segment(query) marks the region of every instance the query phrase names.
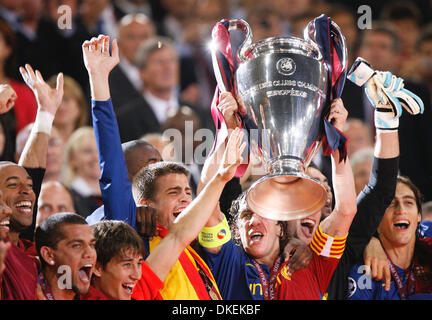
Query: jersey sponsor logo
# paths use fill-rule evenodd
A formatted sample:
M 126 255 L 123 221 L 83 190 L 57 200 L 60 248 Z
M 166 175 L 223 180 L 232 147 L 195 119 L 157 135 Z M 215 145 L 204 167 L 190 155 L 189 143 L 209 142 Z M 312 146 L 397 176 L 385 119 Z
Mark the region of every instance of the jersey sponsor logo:
M 352 277 L 348 277 L 348 288 L 347 297 L 350 298 L 355 292 L 357 288 L 356 282 Z
M 217 234 L 217 238 L 221 240 L 222 239 L 226 236 L 226 231 L 227 230 L 224 229 L 220 230 Z

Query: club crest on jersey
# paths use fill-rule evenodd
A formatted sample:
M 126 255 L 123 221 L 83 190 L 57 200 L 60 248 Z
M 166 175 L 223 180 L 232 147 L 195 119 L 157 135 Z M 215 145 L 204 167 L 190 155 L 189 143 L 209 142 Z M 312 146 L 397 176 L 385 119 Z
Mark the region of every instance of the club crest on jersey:
M 348 278 L 348 288 L 347 297 L 350 298 L 355 292 L 357 288 L 356 282 L 353 278 L 349 277 Z

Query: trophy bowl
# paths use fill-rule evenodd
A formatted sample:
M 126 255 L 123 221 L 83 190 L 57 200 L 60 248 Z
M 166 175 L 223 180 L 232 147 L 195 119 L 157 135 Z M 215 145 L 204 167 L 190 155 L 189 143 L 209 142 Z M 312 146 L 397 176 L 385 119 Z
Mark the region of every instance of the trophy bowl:
M 325 205 L 327 197 L 325 187 L 317 180 L 306 174 L 306 169 L 319 149 L 324 132 L 323 121 L 329 83 L 327 66 L 323 62 L 319 48 L 313 41 L 292 37 L 272 37 L 250 44 L 250 29 L 245 21 L 237 20 L 236 23 L 245 23 L 248 33 L 245 41 L 238 51 L 238 56 L 241 62 L 235 74 L 236 84 L 236 92 L 240 102 L 247 111 L 247 115 L 254 125 L 249 134 L 251 149 L 264 165 L 266 175 L 254 183 L 247 192 L 246 201 L 250 209 L 263 217 L 276 220 L 289 220 L 300 219 L 315 213 Z

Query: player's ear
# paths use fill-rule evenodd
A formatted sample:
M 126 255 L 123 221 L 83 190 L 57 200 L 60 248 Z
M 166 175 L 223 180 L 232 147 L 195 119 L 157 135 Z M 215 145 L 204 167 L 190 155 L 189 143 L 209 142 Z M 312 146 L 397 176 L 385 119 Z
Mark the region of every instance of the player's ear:
M 100 278 L 103 270 L 103 267 L 100 262 L 97 261 L 94 268 L 93 273 L 95 276 Z
M 55 265 L 55 257 L 54 250 L 51 248 L 47 246 L 42 246 L 40 250 L 40 258 L 47 264 L 52 266 Z

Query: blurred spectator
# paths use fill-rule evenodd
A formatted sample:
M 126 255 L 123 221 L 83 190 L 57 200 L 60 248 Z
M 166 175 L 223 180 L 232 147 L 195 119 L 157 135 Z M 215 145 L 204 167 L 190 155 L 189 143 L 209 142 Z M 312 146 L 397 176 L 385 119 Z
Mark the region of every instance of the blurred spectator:
M 293 34 L 293 25 L 294 21 L 303 15 L 308 11 L 312 9 L 318 9 L 318 5 L 322 2 L 317 0 L 272 0 L 271 2 L 277 12 L 281 13 L 281 18 L 283 22 L 283 33 L 286 37 Z M 315 17 L 326 12 L 319 9 Z M 252 5 L 254 3 L 251 1 Z
M 369 181 L 371 171 L 374 157 L 374 151 L 373 147 L 366 147 L 361 149 L 360 149 L 353 153 L 350 159 L 351 166 L 353 171 L 354 180 L 356 192 L 357 196 L 362 190 Z
M 0 0 L 0 19 L 8 23 L 11 28 L 15 31 L 17 31 L 21 26 L 19 21 L 22 7 L 23 3 L 23 0 Z
M 119 46 L 120 61 L 119 65 L 114 68 L 110 75 L 109 79 L 111 91 L 111 97 L 115 110 L 121 109 L 127 103 L 140 98 L 143 91 L 143 84 L 141 79 L 139 69 L 134 65 L 134 60 L 137 50 L 142 43 L 150 38 L 154 37 L 156 33 L 155 26 L 151 19 L 143 14 L 133 14 L 124 16 L 120 21 L 119 26 L 118 48 Z
M 95 136 L 92 128 L 86 126 L 78 129 L 73 133 L 66 144 L 65 159 L 65 164 L 63 169 L 61 182 L 70 190 L 74 201 L 74 206 L 77 212 L 84 217 L 90 214 L 102 204 L 101 195 L 101 191 L 99 185 L 100 169 L 98 159 L 98 153 Z
M 88 106 L 83 92 L 79 84 L 72 78 L 68 76 L 64 76 L 64 93 L 62 102 L 56 114 L 53 125 L 58 131 L 65 144 L 75 130 L 87 124 L 89 119 L 88 110 Z M 56 77 L 51 77 L 47 82 L 51 87 L 56 88 Z
M 180 63 L 181 73 L 180 77 L 181 97 L 183 101 L 200 106 L 209 112 L 216 84 L 210 52 L 207 45 L 211 39 L 211 32 L 214 26 L 219 20 L 231 18 L 229 4 L 229 0 L 201 0 L 196 3 L 194 15 L 187 20 L 184 33 L 184 41 L 190 50 L 187 58 L 181 57 Z
M 139 48 L 137 52 L 135 62 L 140 70 L 140 74 L 145 88 L 142 96 L 123 107 L 118 112 L 118 123 L 122 142 L 136 139 L 147 133 L 156 132 L 160 132 L 161 127 L 170 116 L 175 114 L 182 104 L 190 107 L 198 113 L 203 123 L 208 125 L 210 117 L 210 112 L 204 113 L 197 107 L 183 103 L 178 95 L 179 75 L 179 62 L 178 55 L 173 44 L 169 39 L 160 37 L 155 37 L 143 43 Z
M 430 28 L 421 35 L 418 43 L 417 50 L 419 57 L 419 66 L 420 64 L 419 72 L 420 78 L 423 83 L 428 86 L 430 92 L 432 92 L 432 28 Z
M 401 72 L 402 75 L 414 81 L 423 83 L 425 85 L 429 88 L 429 91 L 432 91 L 432 26 L 426 29 L 420 36 L 418 41 L 416 45 L 415 55 L 403 65 Z
M 90 33 L 86 28 L 82 19 L 79 13 L 79 5 L 78 0 L 46 0 L 46 11 L 51 21 L 56 27 L 57 34 L 63 39 L 65 47 L 64 53 L 65 55 L 63 60 L 67 62 L 62 65 L 62 72 L 66 75 L 68 75 L 75 79 L 80 85 L 88 101 L 90 99 L 90 95 L 88 81 L 88 75 L 83 62 L 81 44 L 90 37 Z M 71 15 L 71 23 L 67 26 L 65 11 L 63 10 L 59 10 L 60 7 L 65 5 L 69 7 Z
M 18 72 L 18 67 L 16 59 L 16 54 L 18 51 L 16 47 L 16 38 L 13 31 L 6 22 L 0 20 L 0 84 L 9 83 L 18 95 L 14 108 L 5 115 L 7 121 L 15 123 L 14 127 L 10 122 L 9 128 L 14 131 L 8 132 L 14 136 L 23 128 L 28 124 L 34 121 L 36 116 L 37 106 L 33 92 L 23 83 L 15 79 L 20 79 Z
M 422 204 L 422 221 L 432 221 L 432 201 L 429 201 Z
M 174 150 L 174 161 L 183 163 L 187 167 L 190 172 L 190 179 L 189 183 L 192 190 L 196 195 L 197 186 L 200 180 L 201 172 L 204 162 L 208 155 L 213 143 L 209 139 L 213 138 L 213 135 L 206 137 L 205 142 L 199 139 L 196 134 L 199 129 L 201 129 L 201 121 L 197 114 L 190 108 L 186 106 L 181 106 L 175 114 L 168 118 L 162 127 L 162 131 L 165 132 L 170 129 L 178 130 L 175 132 L 180 134 L 181 141 L 178 135 L 174 136 L 172 143 Z M 208 147 L 206 148 L 198 150 L 200 145 Z M 204 150 L 206 153 L 202 154 Z
M 148 2 L 148 0 L 113 0 L 113 4 L 116 9 L 124 15 L 131 14 L 139 14 L 137 13 L 148 15 L 146 16 L 151 16 L 151 8 Z
M 110 0 L 82 0 L 79 11 L 83 22 L 86 27 L 88 32 L 93 36 L 97 36 L 101 34 L 109 35 L 112 39 L 116 38 L 118 34 L 118 27 L 117 25 L 120 18 L 121 20 L 121 12 L 116 11 Z
M 5 115 L 0 115 L 0 161 L 14 161 L 15 145 L 15 138 L 14 131 L 10 129 L 11 125 L 11 121 L 6 119 Z
M 279 12 L 274 9 L 270 4 L 266 4 L 262 3 L 255 7 L 250 11 L 248 12 L 246 20 L 249 24 L 252 30 L 253 36 L 253 42 L 267 38 L 277 36 L 281 36 L 283 31 L 282 28 L 282 24 Z
M 51 133 L 48 142 L 47 154 L 46 163 L 46 170 L 43 178 L 44 181 L 55 180 L 59 180 L 61 175 L 64 159 L 64 142 L 58 130 L 53 126 L 51 129 Z M 33 127 L 33 122 L 21 130 L 18 134 L 16 138 L 16 151 L 14 157 L 14 161 L 18 163 L 26 143 Z
M 359 30 L 357 24 L 357 17 L 354 10 L 347 6 L 342 4 L 333 4 L 330 11 L 329 15 L 333 20 L 341 29 L 345 37 L 347 45 L 349 64 L 350 67 L 356 58 L 355 53 L 355 47 L 358 40 L 358 36 Z
M 17 38 L 17 53 L 19 66 L 29 63 L 43 74 L 46 79 L 63 70 L 63 66 L 67 65 L 66 43 L 62 38 L 57 31 L 58 27 L 51 19 L 44 15 L 44 6 L 45 2 L 42 0 L 23 0 L 21 27 L 16 34 Z
M 291 35 L 295 37 L 302 38 L 303 40 L 303 32 L 304 28 L 306 28 L 309 22 L 313 20 L 318 16 L 319 16 L 319 12 L 318 14 L 313 10 L 309 10 L 300 15 L 295 17 L 291 23 Z
M 60 182 L 56 181 L 50 181 L 42 183 L 41 189 L 38 200 L 38 207 L 36 221 L 36 228 L 40 225 L 43 220 L 52 215 L 56 213 L 65 212 L 75 212 L 72 198 L 70 193 Z
M 161 4 L 166 12 L 165 16 L 161 22 L 157 27 L 159 35 L 166 36 L 172 39 L 180 56 L 190 56 L 190 49 L 185 42 L 185 29 L 188 23 L 188 19 L 193 18 L 195 11 L 195 7 L 199 1 L 195 0 L 161 0 Z
M 382 19 L 392 24 L 398 35 L 400 42 L 400 56 L 399 60 L 400 64 L 399 68 L 403 68 L 404 64 L 408 62 L 412 58 L 415 53 L 416 41 L 417 43 L 420 32 L 420 27 L 423 18 L 421 12 L 416 5 L 411 2 L 405 1 L 397 1 L 395 2 L 388 2 L 382 13 Z
M 371 128 L 367 124 L 360 120 L 355 118 L 351 118 L 346 121 L 345 129 L 344 134 L 348 137 L 349 141 L 347 149 L 348 155 L 350 156 L 357 151 L 363 148 L 369 147 L 373 147 L 374 142 L 374 138 L 372 134 Z

